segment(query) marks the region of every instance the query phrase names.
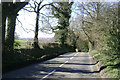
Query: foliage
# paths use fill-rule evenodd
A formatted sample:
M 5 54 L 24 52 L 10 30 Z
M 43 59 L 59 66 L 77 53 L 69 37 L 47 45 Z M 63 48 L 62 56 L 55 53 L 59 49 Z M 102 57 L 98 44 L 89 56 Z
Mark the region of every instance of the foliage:
M 74 49 L 70 46 L 66 45 L 61 45 L 57 44 L 55 45 L 51 43 L 51 45 L 50 47 L 48 43 L 46 46 L 46 43 L 43 49 L 37 49 L 33 48 L 29 49 L 25 48 L 23 49 L 16 49 L 15 48 L 14 53 L 10 54 L 12 53 L 5 55 L 3 62 L 3 66 L 2 64 L 3 68 L 3 73 L 9 71 L 20 68 L 26 66 L 31 65 L 29 64 L 34 64 L 38 62 L 44 61 L 58 56 L 65 53 L 70 51 L 71 53 L 73 50 Z
M 55 36 L 54 39 L 61 44 L 65 44 L 63 43 L 66 42 L 67 33 L 65 29 L 64 30 L 60 30 L 55 32 Z
M 14 43 L 14 47 L 20 47 L 21 46 L 20 43 L 21 42 L 15 41 Z
M 94 55 L 98 54 L 98 51 L 96 50 L 94 50 L 90 52 Z
M 120 68 L 112 66 L 108 66 L 105 70 L 107 74 L 106 73 L 106 77 L 113 78 L 120 78 Z
M 79 39 L 78 38 L 76 45 L 78 49 L 79 50 L 83 52 L 88 52 L 89 50 L 88 45 L 88 41 L 83 41 Z
M 55 36 L 60 43 L 61 44 L 66 44 L 67 35 L 68 31 L 67 29 L 69 26 L 69 20 L 71 16 L 71 7 L 73 3 L 74 2 L 68 3 L 70 2 L 56 2 L 57 6 L 53 5 L 52 6 L 52 13 L 54 16 L 55 17 L 59 19 L 58 23 L 58 27 L 57 25 L 55 29 L 58 29 L 58 31 L 56 31 L 56 35 L 57 35 L 59 36 Z
M 120 75 L 118 75 L 118 73 L 120 74 L 120 67 L 119 69 L 120 61 L 120 26 L 119 22 L 120 22 L 119 18 L 120 8 L 120 4 L 114 3 L 107 3 L 93 2 L 81 3 L 77 3 L 78 5 L 77 7 L 80 14 L 80 15 L 75 17 L 77 17 L 73 22 L 75 23 L 70 26 L 70 22 L 71 14 L 72 10 L 71 9 L 73 2 L 69 3 L 70 2 L 58 2 L 51 4 L 52 8 L 52 13 L 54 17 L 58 18 L 58 24 L 55 28 L 55 38 L 60 44 L 50 46 L 48 43 L 48 45 L 44 45 L 42 49 L 33 49 L 31 43 L 31 42 L 22 41 L 16 40 L 14 44 L 14 48 L 13 50 L 13 46 L 15 31 L 15 26 L 17 14 L 21 8 L 22 8 L 28 3 L 10 3 L 8 2 L 5 6 L 5 2 L 3 5 L 3 8 L 6 8 L 2 11 L 6 14 L 3 16 L 3 20 L 4 27 L 2 24 L 2 29 L 4 41 L 3 42 L 6 46 L 5 45 L 6 50 L 4 54 L 3 55 L 3 71 L 13 67 L 13 66 L 10 65 L 16 65 L 15 67 L 23 63 L 24 64 L 31 62 L 35 62 L 45 60 L 52 58 L 69 51 L 72 51 L 77 48 L 81 51 L 86 51 L 84 52 L 90 51 L 102 64 L 103 65 L 108 67 L 105 69 L 108 74 L 106 75 L 113 77 L 120 77 Z M 36 21 L 37 19 L 36 26 L 37 26 L 34 40 L 38 43 L 38 26 L 39 16 L 38 14 L 36 18 Z M 37 7 L 40 9 L 36 9 L 34 10 L 38 10 L 37 15 L 39 12 L 45 5 L 41 7 L 40 8 L 41 1 L 38 6 L 34 7 L 37 8 Z M 6 19 L 7 17 L 7 25 L 5 27 Z M 5 40 L 5 30 L 6 32 L 6 43 Z M 6 31 L 5 28 L 7 26 L 8 29 Z M 8 16 L 5 12 L 8 12 Z M 37 5 L 37 2 L 34 3 Z M 20 49 L 23 48 L 24 46 L 24 49 Z
M 117 71 L 119 70 L 117 66 L 115 66 L 120 64 L 119 58 L 120 60 L 120 44 L 119 46 L 120 42 L 120 35 L 119 20 L 118 16 L 119 8 L 117 3 L 101 3 L 95 2 L 93 3 L 89 3 L 81 4 L 80 8 L 82 8 L 82 12 L 84 10 L 83 14 L 88 13 L 83 19 L 83 21 L 85 21 L 83 25 L 84 33 L 85 31 L 88 38 L 89 42 L 92 41 L 94 41 L 94 46 L 93 50 L 89 45 L 89 49 L 93 51 L 90 52 L 103 64 L 101 65 L 109 66 L 111 67 L 110 70 L 106 72 L 109 74 L 107 75 L 111 74 L 110 75 L 114 73 L 114 72 L 117 73 L 111 76 L 112 77 L 118 77 Z M 91 9 L 92 7 L 92 11 Z M 114 66 L 112 67 L 110 66 Z M 90 6 L 91 5 L 93 6 Z M 117 68 L 114 68 L 115 67 Z

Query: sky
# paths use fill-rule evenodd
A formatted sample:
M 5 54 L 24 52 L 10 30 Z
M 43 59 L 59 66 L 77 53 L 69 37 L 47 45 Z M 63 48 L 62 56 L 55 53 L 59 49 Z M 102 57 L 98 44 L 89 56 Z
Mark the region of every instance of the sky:
M 18 14 L 20 15 L 18 16 L 17 17 L 16 24 L 16 28 L 15 33 L 16 31 L 17 35 L 19 35 L 19 38 L 34 38 L 35 23 L 36 15 L 35 13 L 31 13 L 26 11 L 22 9 L 23 10 L 20 10 Z M 38 38 L 53 38 L 55 34 L 56 33 L 49 32 L 52 34 L 48 34 L 39 30 Z M 53 23 L 50 25 L 55 26 L 57 25 L 57 20 L 56 19 L 52 19 L 49 21 Z M 43 13 L 46 13 L 46 10 L 44 8 L 39 12 Z M 46 26 L 41 23 L 43 22 L 38 23 L 40 24 L 39 28 L 40 27 Z M 43 0 L 45 1 L 41 4 L 49 3 L 47 1 L 47 0 Z M 119 1 L 117 0 L 106 0 L 109 1 Z M 80 2 L 80 0 L 75 0 L 77 1 L 75 2 Z M 75 16 L 74 12 L 73 14 L 72 12 L 72 16 Z M 91 0 L 84 0 L 85 1 L 93 1 Z M 74 6 L 72 7 L 75 7 L 76 6 L 74 2 Z M 104 0 L 100 0 L 101 1 L 106 1 Z M 49 1 L 50 1 L 52 0 L 48 0 Z M 72 1 L 74 0 L 69 0 Z M 83 0 L 81 0 L 82 2 Z M 95 0 L 97 1 L 99 1 L 97 0 Z
M 23 10 L 20 10 L 18 14 L 20 15 L 18 16 L 17 17 L 16 24 L 16 28 L 15 33 L 16 31 L 17 35 L 19 35 L 19 38 L 34 38 L 35 23 L 36 15 L 33 11 L 32 13 L 26 11 L 22 9 Z M 54 37 L 55 33 L 50 32 L 53 34 L 47 34 L 39 30 L 39 32 L 38 37 L 41 38 L 50 38 Z M 43 13 L 46 11 L 42 10 L 40 11 Z M 40 22 L 40 27 L 42 27 L 41 23 Z M 54 25 L 57 23 L 52 24 Z M 44 1 L 43 5 L 45 3 Z
M 34 38 L 35 23 L 36 15 L 33 11 L 32 13 L 27 11 L 26 11 L 22 9 L 23 10 L 20 10 L 18 14 L 20 15 L 18 16 L 17 17 L 16 24 L 16 28 L 15 33 L 16 31 L 17 35 L 19 35 L 19 38 Z M 49 32 L 52 34 L 48 34 L 39 30 L 38 38 L 53 38 L 55 34 L 56 33 Z M 50 20 L 51 26 L 56 26 L 57 24 L 57 19 L 54 19 L 54 18 Z M 40 12 L 45 14 L 46 13 L 48 12 L 43 8 Z M 46 1 L 48 0 L 44 0 L 42 4 L 48 3 L 48 1 L 52 1 L 53 0 L 50 0 Z M 42 27 L 46 25 L 42 24 L 42 22 L 38 23 L 41 25 L 38 27 Z
M 29 13 L 25 11 L 21 10 L 19 13 L 19 15 L 16 21 L 16 32 L 19 36 L 21 38 L 34 38 L 35 22 L 36 15 L 33 13 Z M 54 33 L 50 34 L 45 34 L 47 33 L 41 32 L 39 29 L 39 35 L 38 33 L 39 37 L 38 35 L 39 38 L 45 38 L 43 37 L 47 38 L 51 38 L 54 37 Z

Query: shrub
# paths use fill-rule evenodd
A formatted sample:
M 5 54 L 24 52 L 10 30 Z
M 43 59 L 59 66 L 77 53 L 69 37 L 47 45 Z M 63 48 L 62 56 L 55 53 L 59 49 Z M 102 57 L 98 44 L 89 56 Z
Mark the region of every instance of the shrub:
M 90 52 L 94 55 L 98 54 L 99 52 L 97 50 L 93 50 Z

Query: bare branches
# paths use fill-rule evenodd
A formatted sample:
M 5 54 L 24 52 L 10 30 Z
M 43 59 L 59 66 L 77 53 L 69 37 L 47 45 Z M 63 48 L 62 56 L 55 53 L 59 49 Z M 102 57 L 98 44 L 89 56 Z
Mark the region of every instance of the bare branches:
M 87 11 L 89 10 L 87 9 L 83 6 L 82 6 L 85 11 L 86 9 L 86 12 L 91 16 L 89 17 L 94 18 L 91 13 L 92 12 Z
M 54 18 L 54 16 L 49 16 L 42 13 L 39 14 L 42 14 L 44 16 Z
M 29 29 L 24 29 L 23 25 L 19 19 L 17 18 L 16 18 L 18 22 L 19 22 L 21 26 L 20 26 L 26 33 L 30 33 L 30 32 L 35 30 L 30 29 L 28 30 L 30 31 L 25 31 Z
M 29 2 L 29 6 L 31 7 L 27 7 L 23 8 L 25 10 L 29 12 L 32 12 L 39 13 L 41 9 L 48 5 L 51 5 L 53 3 L 47 4 L 45 4 L 41 6 L 41 5 L 44 0 L 40 1 L 39 3 L 36 1 L 35 0 L 33 4 L 34 4 L 34 6 L 31 4 Z M 31 10 L 32 8 L 34 10 Z M 29 8 L 30 10 L 28 10 Z
M 50 26 L 46 28 L 49 28 L 50 30 L 47 29 L 48 31 L 51 31 L 51 29 L 53 33 L 55 29 L 53 27 L 50 23 L 49 21 L 49 17 L 49 16 L 46 15 L 42 13 L 39 14 L 43 14 L 41 15 L 46 16 L 41 18 L 44 18 L 44 21 L 45 19 L 44 23 L 45 21 L 48 25 Z M 43 31 L 47 30 L 44 28 L 42 28 L 41 31 Z M 48 18 L 47 20 L 45 17 L 46 17 Z M 44 29 L 45 30 L 43 30 L 43 29 Z M 51 33 L 50 32 L 50 34 L 51 34 Z
M 52 4 L 51 3 L 52 8 L 53 6 L 55 10 L 56 9 L 57 12 L 62 14 L 61 10 L 57 7 Z
M 48 5 L 52 5 L 54 3 L 49 3 L 51 4 L 46 4 L 40 7 L 39 10 L 40 10 L 44 7 Z
M 25 10 L 29 12 L 34 12 L 36 11 L 32 11 L 25 8 L 22 9 Z
M 29 12 L 35 12 L 36 14 L 36 5 L 35 7 L 33 6 L 29 3 L 28 3 L 30 7 L 28 7 L 22 8 L 25 10 Z M 32 8 L 34 10 L 31 10 Z M 30 10 L 28 10 L 29 8 Z
M 89 24 L 93 25 L 93 23 L 88 21 L 83 20 L 83 22 L 89 23 Z

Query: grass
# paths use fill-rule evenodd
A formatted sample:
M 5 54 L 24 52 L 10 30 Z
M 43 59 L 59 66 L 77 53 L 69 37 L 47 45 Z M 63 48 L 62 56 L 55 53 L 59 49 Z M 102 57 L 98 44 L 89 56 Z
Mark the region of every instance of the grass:
M 28 40 L 30 41 L 26 40 L 15 40 L 14 47 L 14 49 L 19 49 L 23 48 L 24 49 L 29 49 L 34 48 L 30 45 L 32 45 L 32 41 Z M 16 44 L 17 44 L 17 45 L 16 46 Z
M 58 56 L 67 52 L 72 52 L 73 50 L 73 48 L 67 45 L 62 45 L 51 43 L 53 44 L 42 44 L 43 48 L 39 49 L 30 48 L 26 47 L 22 47 L 28 42 L 24 40 L 18 40 L 15 42 L 20 42 L 18 43 L 22 46 L 21 47 L 17 46 L 14 50 L 14 53 L 10 53 L 6 52 L 3 56 L 3 61 L 2 59 L 3 63 L 2 61 L 3 65 L 2 63 L 3 71 L 3 73 L 9 72 L 9 71 L 24 67 L 25 66 L 26 66 L 37 63 L 37 62 L 41 62 L 49 59 L 54 58 Z
M 106 73 L 106 77 L 115 78 L 120 78 L 120 68 L 119 67 L 109 66 L 105 69 Z
M 96 57 L 98 61 L 102 63 L 102 67 L 103 65 L 108 67 L 104 68 L 106 69 L 102 69 L 105 70 L 106 74 L 106 77 L 113 78 L 120 78 L 120 67 L 119 62 L 120 64 L 119 58 L 115 55 L 110 55 L 112 56 L 108 55 L 108 52 L 106 51 L 98 52 L 100 51 L 94 50 L 90 52 L 95 56 L 95 59 Z M 119 65 L 116 65 L 117 64 Z
M 27 40 L 14 40 L 18 42 L 23 43 L 27 42 Z

